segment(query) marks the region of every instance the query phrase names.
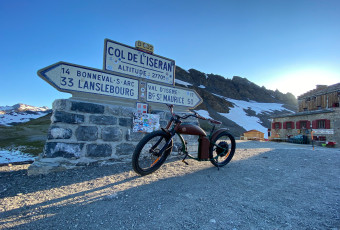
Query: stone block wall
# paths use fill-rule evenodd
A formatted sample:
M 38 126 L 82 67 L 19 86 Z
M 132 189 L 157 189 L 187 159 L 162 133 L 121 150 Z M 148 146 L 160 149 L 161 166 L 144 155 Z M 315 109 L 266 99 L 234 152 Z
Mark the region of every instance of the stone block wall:
M 28 171 L 29 175 L 44 174 L 53 171 L 57 171 L 82 166 L 101 163 L 105 164 L 107 163 L 130 162 L 136 145 L 142 139 L 145 134 L 137 132 L 132 132 L 133 118 L 133 113 L 137 109 L 130 107 L 85 102 L 66 99 L 60 99 L 53 102 L 53 112 L 44 151 L 34 163 L 30 166 Z M 170 117 L 169 111 L 153 110 L 151 113 L 160 115 L 160 127 L 165 127 Z M 192 152 L 197 152 L 197 136 L 184 135 L 189 144 L 188 150 Z M 180 145 L 179 138 L 175 138 L 175 144 L 174 151 L 176 152 Z M 188 119 L 187 122 L 198 124 L 197 119 Z

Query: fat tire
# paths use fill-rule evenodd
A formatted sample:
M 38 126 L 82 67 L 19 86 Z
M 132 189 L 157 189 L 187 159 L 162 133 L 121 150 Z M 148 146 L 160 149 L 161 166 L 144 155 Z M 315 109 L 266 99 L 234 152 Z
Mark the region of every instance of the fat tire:
M 170 139 L 170 135 L 161 130 L 159 130 L 148 134 L 142 138 L 140 142 L 137 145 L 133 154 L 132 159 L 132 166 L 135 172 L 142 176 L 150 174 L 160 168 L 160 167 L 165 161 L 168 155 L 172 152 L 173 143 L 172 139 L 167 150 L 163 152 L 157 161 L 157 162 L 153 164 L 146 168 L 142 168 L 140 160 L 141 153 L 143 149 L 147 143 L 154 138 L 158 138 L 156 137 L 159 136 L 159 138 L 163 138 L 166 142 Z M 164 148 L 164 144 L 163 146 L 160 146 L 160 148 Z M 153 156 L 150 152 L 150 158 Z
M 209 149 L 209 157 L 212 164 L 217 167 L 221 167 L 224 166 L 230 162 L 233 157 L 235 152 L 236 146 L 235 138 L 229 133 L 227 131 L 223 131 L 225 132 L 220 133 L 217 137 L 212 140 L 211 141 Z M 214 157 L 214 151 L 216 150 L 216 146 L 215 144 L 222 136 L 226 136 L 229 138 L 230 142 L 229 144 L 228 142 L 228 147 L 230 150 L 230 152 L 227 157 L 220 162 L 220 161 L 213 159 Z

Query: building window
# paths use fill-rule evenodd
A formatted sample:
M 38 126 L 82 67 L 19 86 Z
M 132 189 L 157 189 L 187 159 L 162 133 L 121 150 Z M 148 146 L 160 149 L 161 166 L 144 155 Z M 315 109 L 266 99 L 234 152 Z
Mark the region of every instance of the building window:
M 292 129 L 292 123 L 291 122 L 287 122 L 286 125 L 286 129 Z
M 330 129 L 330 120 L 326 119 L 321 119 L 317 120 L 314 120 L 312 123 L 312 128 L 315 129 Z
M 288 122 L 284 122 L 283 125 L 283 129 L 294 129 L 295 127 L 294 126 L 294 122 L 290 121 L 286 121 Z
M 296 129 L 309 129 L 310 127 L 310 121 L 306 120 L 299 120 L 301 121 L 297 121 L 296 124 Z
M 324 129 L 325 127 L 325 120 L 318 120 L 317 123 L 317 128 L 320 129 Z
M 273 123 L 272 124 L 272 129 L 281 129 L 281 122 L 275 122 Z
M 300 128 L 303 129 L 307 128 L 307 121 L 300 121 Z

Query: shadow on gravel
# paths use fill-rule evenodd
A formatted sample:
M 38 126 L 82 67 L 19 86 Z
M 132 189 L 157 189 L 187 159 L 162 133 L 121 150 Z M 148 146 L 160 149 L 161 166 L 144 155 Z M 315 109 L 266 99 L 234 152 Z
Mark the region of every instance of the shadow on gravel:
M 43 228 L 63 229 L 67 228 L 84 229 L 234 229 L 264 228 L 269 229 L 324 229 L 340 227 L 339 210 L 339 155 L 334 152 L 299 149 L 238 149 L 234 158 L 228 165 L 218 170 L 208 162 L 198 162 L 190 160 L 188 166 L 174 159 L 163 165 L 161 169 L 153 174 L 141 178 L 131 171 L 130 164 L 99 167 L 92 167 L 51 174 L 43 177 L 30 178 L 23 175 L 23 171 L 1 174 L 1 184 L 7 180 L 2 178 L 3 174 L 12 187 L 1 193 L 2 201 L 6 201 L 5 209 L 1 211 L 0 228 L 28 229 Z M 16 181 L 20 177 L 25 178 Z M 12 202 L 13 206 L 7 202 Z
M 27 176 L 27 170 L 28 164 L 20 167 L 24 169 L 16 169 L 21 166 L 11 166 L 13 167 L 4 166 L 2 167 L 13 168 L 12 170 L 0 170 L 0 189 L 0 198 L 16 196 L 18 194 L 25 194 L 43 190 L 48 190 L 56 188 L 86 181 L 95 180 L 96 178 L 100 178 L 129 171 L 131 170 L 130 164 L 120 164 L 105 166 L 93 166 L 82 168 L 67 170 L 68 171 L 54 172 L 46 175 L 32 176 Z

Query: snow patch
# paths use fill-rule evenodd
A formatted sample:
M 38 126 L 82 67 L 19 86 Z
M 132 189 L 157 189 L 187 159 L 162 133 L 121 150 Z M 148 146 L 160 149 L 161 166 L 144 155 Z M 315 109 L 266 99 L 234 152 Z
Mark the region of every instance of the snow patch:
M 178 79 L 175 79 L 175 83 L 178 84 L 186 86 L 184 87 L 192 86 L 192 84 Z
M 23 153 L 18 150 L 13 151 L 5 150 L 0 150 L 0 164 L 16 163 L 21 162 L 30 161 L 34 161 L 35 157 L 31 155 Z
M 284 110 L 288 111 L 293 112 L 283 107 L 283 104 L 275 103 L 262 103 L 254 101 L 247 101 L 237 100 L 229 98 L 214 94 L 214 95 L 224 99 L 232 103 L 234 107 L 230 107 L 229 113 L 218 113 L 221 115 L 231 120 L 248 131 L 255 129 L 259 131 L 264 133 L 264 137 L 268 139 L 268 128 L 261 125 L 260 119 L 254 116 L 248 116 L 245 110 L 251 109 L 257 114 L 274 112 L 275 111 L 284 111 Z
M 37 119 L 38 118 L 46 115 L 48 113 L 42 112 L 36 112 L 36 114 L 26 113 L 25 112 L 21 113 L 11 112 L 12 113 L 5 114 L 1 114 L 0 117 L 0 125 L 6 126 L 10 126 L 11 123 L 22 123 L 27 122 L 33 119 Z
M 13 123 L 22 123 L 27 122 L 33 119 L 36 119 L 43 116 L 47 114 L 52 111 L 47 107 L 45 106 L 41 107 L 37 107 L 24 104 L 20 103 L 19 103 L 12 106 L 0 106 L 0 126 L 10 126 L 12 122 Z
M 204 110 L 193 110 L 201 116 L 208 119 L 214 119 L 212 118 L 211 118 L 208 111 Z
M 203 89 L 206 88 L 204 85 L 199 85 L 198 87 Z

